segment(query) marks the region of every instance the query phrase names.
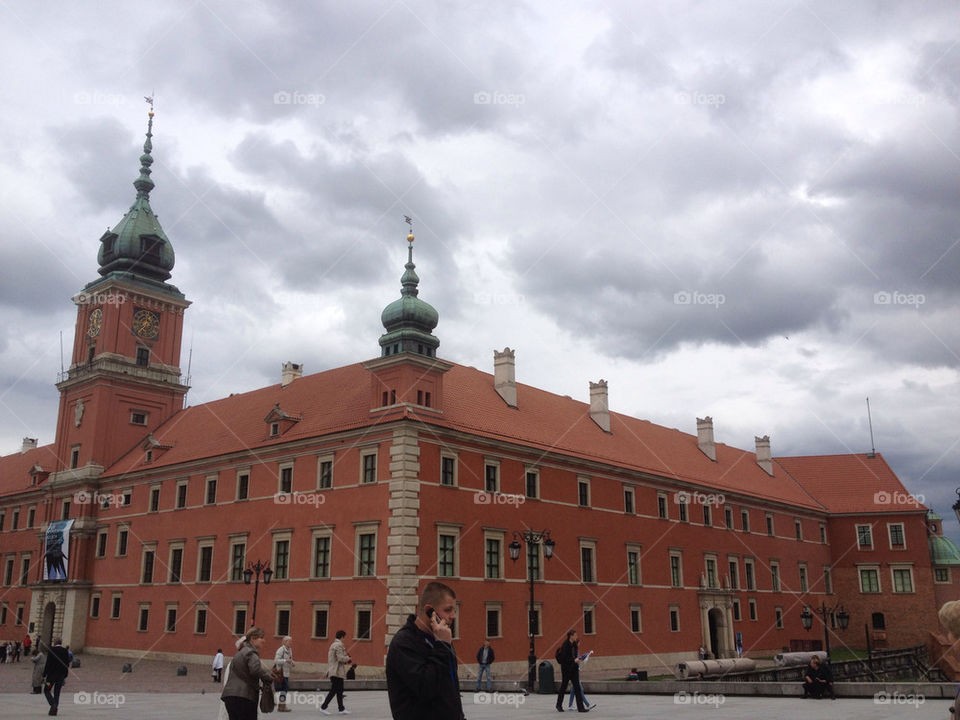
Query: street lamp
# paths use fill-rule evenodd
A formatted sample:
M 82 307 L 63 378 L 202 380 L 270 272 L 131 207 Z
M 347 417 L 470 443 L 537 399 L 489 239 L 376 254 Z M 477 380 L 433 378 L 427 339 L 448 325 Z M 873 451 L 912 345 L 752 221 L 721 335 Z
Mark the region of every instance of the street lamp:
M 515 561 L 519 558 L 522 546 L 518 539 L 522 539 L 527 546 L 529 586 L 529 596 L 528 629 L 530 642 L 528 660 L 528 677 L 527 688 L 532 693 L 535 687 L 536 667 L 535 636 L 534 620 L 536 616 L 534 594 L 534 576 L 532 564 L 532 557 L 542 543 L 545 558 L 550 559 L 553 554 L 555 543 L 550 536 L 549 530 L 535 531 L 527 529 L 522 532 L 514 531 L 512 541 L 508 547 L 511 560 Z
M 821 616 L 824 628 L 825 652 L 826 650 L 828 661 L 830 652 L 829 629 L 827 622 L 828 613 L 836 613 L 835 617 L 838 625 L 841 630 L 846 630 L 848 626 L 850 617 L 840 602 L 829 608 L 825 603 L 821 602 L 820 608 L 815 608 L 816 613 Z M 809 607 L 805 606 L 801 614 L 801 622 L 804 629 L 808 631 L 811 629 L 814 616 Z
M 269 562 L 265 563 L 259 560 L 255 563 L 248 563 L 247 567 L 243 572 L 244 583 L 249 585 L 255 574 L 256 578 L 254 592 L 253 605 L 253 609 L 251 621 L 251 626 L 255 624 L 257 604 L 258 590 L 261 572 L 263 576 L 263 581 L 265 585 L 270 584 L 273 573 L 269 566 Z
M 958 500 L 954 503 L 952 507 L 958 519 L 958 522 L 960 522 L 960 486 L 956 490 Z

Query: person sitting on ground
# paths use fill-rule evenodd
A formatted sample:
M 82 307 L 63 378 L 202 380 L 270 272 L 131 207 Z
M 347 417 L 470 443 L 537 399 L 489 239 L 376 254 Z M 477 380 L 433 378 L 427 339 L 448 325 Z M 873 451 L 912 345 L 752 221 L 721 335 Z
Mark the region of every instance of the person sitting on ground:
M 833 684 L 832 675 L 826 663 L 821 663 L 819 655 L 814 655 L 811 659 L 805 672 L 803 685 L 804 691 L 803 697 L 811 697 L 815 699 L 819 699 L 828 694 L 832 699 L 836 699 L 833 688 Z
M 639 680 L 639 673 L 637 668 L 632 668 L 627 679 L 633 681 Z

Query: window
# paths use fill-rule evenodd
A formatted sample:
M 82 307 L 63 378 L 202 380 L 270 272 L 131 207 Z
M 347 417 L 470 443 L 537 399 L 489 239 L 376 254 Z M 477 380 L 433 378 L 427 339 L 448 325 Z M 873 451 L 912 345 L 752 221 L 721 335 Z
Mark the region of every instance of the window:
M 35 507 L 30 507 L 28 510 L 28 515 L 26 528 L 33 528 L 35 521 Z
M 688 513 L 687 500 L 685 495 L 677 494 L 678 514 L 679 520 L 682 522 L 688 522 Z
M 270 424 L 270 436 L 275 437 L 279 435 L 279 422 L 274 422 Z
M 173 583 L 181 583 L 183 548 L 181 547 L 175 547 L 170 549 L 169 575 L 168 582 Z
M 245 568 L 245 542 L 234 542 L 231 546 L 231 564 L 230 577 L 231 581 L 237 582 L 243 580 L 243 571 Z
M 216 504 L 217 484 L 218 480 L 216 476 L 211 476 L 206 479 L 206 495 L 205 500 L 206 504 Z
M 525 495 L 529 498 L 539 498 L 539 471 L 528 469 L 525 474 Z
M 70 517 L 71 507 L 71 503 L 69 499 L 65 499 L 62 503 L 61 510 L 61 520 L 68 520 Z
M 371 640 L 372 609 L 368 607 L 355 607 L 355 640 Z
M 795 526 L 795 539 L 799 541 L 803 540 L 802 525 L 802 521 L 796 518 L 794 522 Z
M 278 608 L 276 618 L 276 636 L 283 637 L 289 634 L 290 628 L 290 608 Z
M 832 586 L 832 575 L 830 567 L 824 566 L 823 571 L 824 591 L 829 594 L 832 594 L 833 591 Z
M 706 586 L 709 588 L 718 588 L 717 571 L 717 562 L 715 557 L 707 557 L 705 560 L 705 572 Z
M 214 547 L 212 544 L 199 546 L 198 569 L 198 582 L 211 582 L 212 576 L 213 553 Z
M 207 609 L 203 606 L 198 606 L 195 615 L 195 634 L 206 634 L 207 618 Z
M 744 559 L 744 566 L 745 588 L 748 590 L 756 590 L 755 584 L 754 563 L 752 559 Z
M 136 352 L 136 365 L 145 367 L 149 365 L 149 359 L 150 353 L 148 348 L 144 347 L 137 347 Z
M 101 558 L 105 557 L 107 542 L 107 531 L 103 530 L 98 533 L 97 540 L 96 553 L 96 557 Z
M 884 613 L 880 612 L 876 612 L 871 615 L 872 628 L 875 630 L 886 630 L 885 622 L 885 618 Z
M 328 489 L 332 487 L 333 463 L 333 456 L 319 458 L 318 463 L 318 489 Z
M 149 604 L 140 605 L 138 616 L 138 632 L 145 632 L 148 630 L 149 620 Z
M 679 632 L 679 608 L 675 607 L 671 607 L 669 610 L 669 616 L 670 632 Z
M 642 628 L 641 605 L 630 605 L 630 622 L 631 632 L 636 633 L 642 633 Z
M 19 525 L 20 511 L 19 509 L 14 509 L 12 515 L 11 530 L 15 530 L 19 529 Z
M 819 526 L 820 540 L 821 544 L 827 544 L 826 530 L 826 526 L 824 523 L 820 523 Z
M 143 549 L 142 559 L 141 582 L 143 584 L 152 584 L 153 582 L 154 567 L 155 561 L 155 549 Z
M 364 483 L 375 483 L 377 480 L 377 452 L 375 448 L 374 450 L 366 451 L 362 455 L 362 474 L 361 481 Z
M 800 564 L 799 569 L 799 574 L 800 592 L 804 593 L 808 592 L 808 588 L 807 569 L 805 565 Z
M 581 543 L 580 551 L 581 559 L 581 578 L 583 583 L 591 583 L 596 582 L 594 566 L 594 546 Z
M 288 464 L 279 466 L 279 478 L 278 493 L 288 494 L 292 492 L 293 468 L 293 464 Z
M 93 618 L 99 618 L 100 604 L 101 597 L 99 593 L 97 593 L 91 596 L 90 617 Z
M 149 512 L 158 512 L 159 508 L 160 494 L 161 489 L 159 486 L 151 487 L 150 493 L 149 508 Z
M 641 585 L 640 562 L 640 549 L 628 547 L 627 554 L 627 580 L 629 585 Z
M 578 480 L 578 504 L 582 507 L 590 507 L 590 485 L 588 480 L 582 478 Z
M 771 536 L 775 536 L 774 525 L 774 516 L 768 512 L 765 517 L 766 523 L 766 529 L 767 535 Z
M 77 468 L 79 463 L 79 453 L 80 449 L 79 446 L 74 446 L 71 450 L 70 468 L 73 469 Z
M 357 534 L 357 563 L 356 574 L 361 577 L 376 576 L 376 536 L 375 532 L 363 532 Z
M 541 580 L 540 544 L 526 544 L 527 566 L 527 580 L 531 578 L 535 581 Z
M 859 571 L 860 587 L 861 593 L 880 593 L 878 568 L 863 568 L 861 567 Z
M 121 607 L 122 595 L 119 593 L 115 593 L 112 595 L 111 610 L 111 619 L 119 619 L 121 612 Z
M 274 558 L 273 569 L 274 571 L 273 580 L 284 580 L 289 578 L 289 566 L 290 540 L 285 538 L 281 539 L 274 538 Z
M 934 569 L 934 579 L 936 583 L 950 583 L 950 573 L 949 568 L 941 568 L 939 567 Z
M 0 531 L 3 531 L 4 527 L 5 517 L 5 512 L 0 512 Z
M 24 586 L 28 585 L 29 579 L 30 560 L 29 556 L 25 556 L 21 558 L 21 562 L 20 585 Z
M 732 508 L 728 507 L 724 509 L 725 527 L 730 530 L 734 529 L 734 525 L 733 512 Z
M 118 556 L 125 556 L 127 553 L 127 546 L 129 533 L 128 529 L 124 528 L 118 531 L 117 549 L 116 554 Z
M 235 635 L 243 635 L 247 629 L 247 610 L 245 604 L 239 607 L 234 606 L 234 626 L 233 631 Z
M 730 585 L 731 589 L 739 589 L 739 583 L 738 562 L 735 558 L 728 561 L 728 569 Z
M 771 574 L 771 587 L 773 592 L 780 592 L 780 571 L 779 564 L 776 562 L 771 562 L 770 566 Z
M 872 525 L 856 525 L 857 535 L 858 549 L 872 549 L 873 544 L 872 537 Z
M 331 536 L 328 534 L 324 535 L 318 535 L 314 537 L 314 555 L 313 578 L 330 578 L 330 570 Z
M 749 533 L 750 531 L 749 511 L 745 509 L 741 509 L 741 520 L 742 530 Z
M 245 472 L 238 472 L 237 479 L 237 491 L 236 498 L 239 500 L 244 500 L 248 498 L 249 494 L 249 472 L 243 471 Z
M 490 638 L 497 638 L 501 636 L 501 610 L 499 605 L 495 606 L 486 606 L 486 632 L 485 637 Z
M 457 460 L 455 456 L 443 455 L 441 458 L 441 484 L 447 486 L 456 486 L 456 474 Z
M 703 525 L 708 526 L 712 526 L 712 513 L 710 505 L 706 503 L 702 505 L 702 515 Z
M 781 607 L 775 607 L 775 624 L 777 629 L 783 629 L 783 612 Z
M 11 557 L 6 560 L 3 582 L 3 585 L 8 587 L 13 584 L 13 576 L 15 559 Z
M 457 573 L 456 553 L 457 535 L 453 534 L 441 533 L 438 538 L 438 576 L 443 577 L 454 577 Z
M 742 620 L 740 599 L 734 599 L 732 602 L 732 613 L 734 621 L 740 621 Z
M 313 638 L 326 638 L 328 635 L 329 613 L 329 606 L 323 606 L 321 607 L 314 607 L 313 618 Z
M 485 472 L 484 476 L 485 482 L 484 488 L 486 492 L 494 493 L 499 492 L 499 465 L 489 462 L 485 464 Z
M 913 593 L 912 572 L 911 568 L 900 568 L 892 567 L 893 588 L 895 593 Z
M 670 564 L 671 586 L 677 588 L 682 587 L 682 563 L 680 553 L 670 553 Z
M 130 421 L 131 424 L 143 426 L 147 425 L 147 414 L 143 412 L 131 412 Z
M 634 490 L 631 488 L 624 488 L 624 512 L 627 514 L 634 514 Z
M 755 621 L 758 619 L 757 606 L 756 601 L 753 597 L 748 600 L 748 606 L 749 618 L 751 621 Z
M 890 548 L 900 550 L 905 549 L 904 527 L 902 523 L 895 523 L 891 524 L 888 524 L 888 529 Z
M 596 630 L 595 628 L 594 607 L 593 605 L 583 605 L 583 619 L 584 635 L 588 635 L 595 634 Z
M 168 606 L 166 609 L 166 615 L 165 632 L 172 633 L 176 631 L 177 619 L 177 607 L 173 606 Z
M 5 603 L 0 603 L 0 625 L 5 625 L 7 621 L 8 607 Z
M 187 501 L 187 481 L 182 481 L 177 484 L 176 508 L 179 509 L 186 507 Z
M 502 566 L 502 538 L 485 536 L 485 579 L 500 579 L 502 576 L 501 564 Z
M 19 626 L 23 625 L 23 619 L 25 607 L 24 603 L 18 603 L 16 607 L 15 624 Z
M 662 493 L 658 493 L 657 498 L 658 517 L 661 519 L 668 519 L 668 508 L 667 499 L 666 495 Z

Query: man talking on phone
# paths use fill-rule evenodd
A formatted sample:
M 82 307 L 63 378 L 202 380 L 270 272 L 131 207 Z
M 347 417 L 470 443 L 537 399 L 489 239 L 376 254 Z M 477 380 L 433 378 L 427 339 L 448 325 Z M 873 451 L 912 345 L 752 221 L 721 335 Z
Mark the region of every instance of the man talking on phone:
M 421 593 L 417 615 L 410 615 L 405 625 L 397 631 L 390 643 L 386 661 L 387 687 L 392 716 L 396 720 L 464 720 L 457 671 L 458 662 L 452 645 L 451 623 L 456 619 L 455 592 L 447 585 L 434 581 L 427 584 Z

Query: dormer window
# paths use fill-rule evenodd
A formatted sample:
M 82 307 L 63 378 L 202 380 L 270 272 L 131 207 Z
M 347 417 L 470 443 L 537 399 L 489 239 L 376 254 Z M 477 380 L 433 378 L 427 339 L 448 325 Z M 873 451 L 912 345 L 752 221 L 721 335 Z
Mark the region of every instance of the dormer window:
M 271 423 L 270 430 L 270 435 L 273 437 L 279 435 L 279 423 Z
M 147 423 L 147 413 L 135 411 L 131 411 L 130 424 L 145 426 Z
M 268 429 L 269 437 L 278 437 L 286 432 L 302 419 L 302 415 L 293 415 L 280 408 L 279 403 L 276 403 L 272 409 L 264 419 Z

